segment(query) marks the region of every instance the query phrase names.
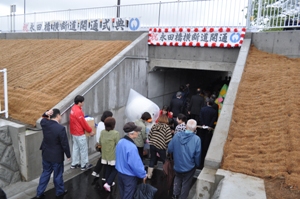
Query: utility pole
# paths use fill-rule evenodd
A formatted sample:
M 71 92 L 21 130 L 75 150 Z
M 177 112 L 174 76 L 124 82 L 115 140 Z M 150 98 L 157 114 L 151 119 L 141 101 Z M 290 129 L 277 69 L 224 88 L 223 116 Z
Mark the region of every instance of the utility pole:
M 121 0 L 117 0 L 117 18 L 120 18 L 120 6 Z
M 26 22 L 26 0 L 24 0 L 24 25 Z

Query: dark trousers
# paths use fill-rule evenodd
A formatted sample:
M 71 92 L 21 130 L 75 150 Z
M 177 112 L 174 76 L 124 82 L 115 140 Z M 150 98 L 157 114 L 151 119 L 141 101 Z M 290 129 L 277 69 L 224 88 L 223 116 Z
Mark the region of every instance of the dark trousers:
M 201 153 L 200 168 L 201 170 L 204 166 L 205 157 L 206 155 L 213 135 L 213 131 L 210 131 L 206 129 L 201 129 L 197 131 L 197 133 L 201 140 Z
M 99 174 L 102 168 L 102 164 L 101 161 L 102 159 L 101 156 L 97 162 L 96 166 L 94 168 L 94 173 L 95 171 L 98 175 Z
M 141 159 L 143 162 L 143 153 L 144 147 L 136 147 L 138 148 L 138 152 Z
M 105 175 L 106 183 L 111 186 L 117 174 L 117 169 L 116 171 L 115 166 L 107 165 L 105 165 Z
M 118 173 L 118 185 L 121 199 L 133 199 L 134 194 L 137 186 L 138 178 L 134 176 L 130 176 L 123 174 L 119 172 Z
M 47 186 L 51 175 L 54 171 L 53 180 L 56 192 L 56 196 L 63 194 L 65 190 L 64 191 L 64 186 L 63 177 L 64 167 L 63 162 L 59 163 L 48 162 L 48 161 L 43 160 L 42 163 L 43 167 L 43 171 L 41 175 L 39 180 L 39 184 L 37 188 L 37 196 L 39 196 L 43 194 Z
M 179 196 L 177 197 L 180 199 L 185 199 L 188 197 L 191 186 L 192 181 L 196 168 L 196 167 L 191 170 L 187 172 L 181 173 L 175 172 L 175 177 L 173 187 L 173 195 Z
M 7 199 L 5 192 L 1 189 L 3 188 L 0 188 L 0 199 Z
M 190 119 L 193 119 L 197 121 L 198 124 L 199 122 L 199 115 L 195 114 L 190 114 Z
M 160 158 L 162 161 L 164 163 L 166 159 L 166 150 L 162 149 L 159 149 L 152 145 L 150 145 L 150 156 L 151 154 L 149 166 L 151 168 L 155 167 L 154 166 L 157 162 L 158 156 L 157 158 L 156 153 L 158 153 L 160 157 Z

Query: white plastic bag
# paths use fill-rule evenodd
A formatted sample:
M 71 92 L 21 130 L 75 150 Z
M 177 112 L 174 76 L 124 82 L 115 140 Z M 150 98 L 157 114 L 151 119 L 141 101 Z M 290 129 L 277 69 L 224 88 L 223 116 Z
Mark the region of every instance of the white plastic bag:
M 159 107 L 153 102 L 137 92 L 132 89 L 131 88 L 129 95 L 125 111 L 125 115 L 127 118 L 129 123 L 130 122 L 134 122 L 139 119 L 140 119 L 143 113 L 146 112 L 150 113 L 150 114 L 154 123 L 157 119 L 159 115 Z

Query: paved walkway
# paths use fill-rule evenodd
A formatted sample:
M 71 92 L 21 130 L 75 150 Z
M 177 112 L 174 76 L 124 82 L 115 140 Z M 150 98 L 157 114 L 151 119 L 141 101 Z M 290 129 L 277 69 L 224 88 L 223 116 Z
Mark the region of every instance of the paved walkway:
M 69 169 L 70 165 L 69 164 L 65 166 L 64 179 L 65 183 L 65 187 L 68 191 L 68 194 L 64 196 L 64 199 L 92 199 L 96 198 L 111 199 L 119 199 L 119 194 L 117 184 L 113 187 L 111 193 L 105 191 L 103 187 L 103 183 L 100 179 L 102 178 L 96 178 L 91 175 L 93 169 L 83 172 L 79 169 Z M 36 187 L 37 187 L 39 178 L 29 182 L 19 182 L 4 188 L 5 193 L 6 192 L 8 199 L 30 199 L 35 198 L 36 192 Z M 166 184 L 166 178 L 163 176 L 162 165 L 160 162 L 157 169 L 154 172 L 153 179 L 146 181 L 150 184 L 158 189 L 154 199 L 167 199 L 171 198 L 172 192 L 171 189 L 169 193 Z M 45 193 L 46 195 L 45 199 L 55 199 L 55 192 L 53 183 L 51 179 Z M 99 154 L 95 154 L 90 157 L 91 163 L 95 165 L 98 159 Z M 191 189 L 188 199 L 192 199 L 195 193 L 195 185 Z M 194 176 L 193 186 L 194 185 L 200 170 L 197 170 Z M 146 166 L 148 161 L 145 161 Z

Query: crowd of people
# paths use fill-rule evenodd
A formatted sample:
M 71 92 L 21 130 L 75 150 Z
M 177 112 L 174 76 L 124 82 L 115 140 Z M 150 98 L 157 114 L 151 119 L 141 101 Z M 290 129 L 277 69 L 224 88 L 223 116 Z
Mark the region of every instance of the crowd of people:
M 218 108 L 215 103 L 215 95 L 208 96 L 198 87 L 195 95 L 189 98 L 189 84 L 181 86 L 179 91 L 174 94 L 169 106 L 163 106 L 156 121 L 152 121 L 151 115 L 147 112 L 142 113 L 140 118 L 136 121 L 126 123 L 123 128 L 125 136 L 121 138 L 119 132 L 115 130 L 116 121 L 111 111 L 104 111 L 95 133 L 85 120 L 82 108 L 84 101 L 84 97 L 79 95 L 75 97 L 73 106 L 70 113 L 70 132 L 73 143 L 71 169 L 79 168 L 84 171 L 93 167 L 89 162 L 88 157 L 88 150 L 86 132 L 91 136 L 96 135 L 97 142 L 96 149 L 102 153 L 91 175 L 99 179 L 101 170 L 104 174 L 102 175 L 103 187 L 106 191 L 111 192 L 111 187 L 115 185 L 115 179 L 118 179 L 118 186 L 120 195 L 122 199 L 132 199 L 138 183 L 142 178 L 145 184 L 147 179 L 151 180 L 158 161 L 165 163 L 167 157 L 171 157 L 174 161 L 174 168 L 175 174 L 173 186 L 173 198 L 185 199 L 188 195 L 196 168 L 203 168 L 204 160 L 212 135 L 213 130 L 218 116 Z M 61 117 L 59 109 L 53 109 L 45 112 L 41 121 L 42 128 L 44 137 L 41 145 L 43 164 L 43 171 L 41 175 L 37 189 L 37 198 L 43 198 L 48 182 L 53 171 L 54 173 L 53 178 L 57 197 L 62 197 L 68 192 L 64 188 L 63 177 L 64 155 L 71 161 L 71 155 L 65 127 L 59 124 Z M 146 167 L 143 162 L 145 155 L 150 156 L 150 161 L 146 173 Z M 148 151 L 145 145 L 149 145 Z

